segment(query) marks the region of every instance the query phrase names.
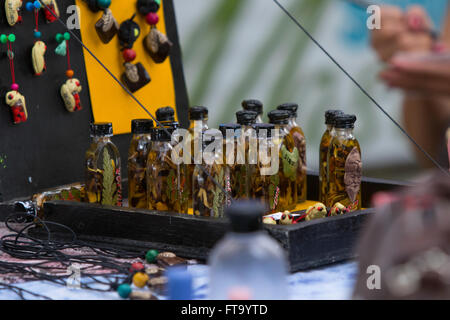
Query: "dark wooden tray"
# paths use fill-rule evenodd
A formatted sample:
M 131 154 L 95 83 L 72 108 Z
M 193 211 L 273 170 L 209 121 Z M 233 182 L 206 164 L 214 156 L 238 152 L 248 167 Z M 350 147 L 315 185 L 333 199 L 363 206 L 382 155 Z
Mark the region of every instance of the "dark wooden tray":
M 80 239 L 93 243 L 99 243 L 139 251 L 151 249 L 172 251 L 181 256 L 205 261 L 211 249 L 224 235 L 228 228 L 227 220 L 191 216 L 174 213 L 159 212 L 119 207 L 112 207 L 82 203 L 60 201 L 46 202 L 44 208 L 45 220 L 59 223 L 68 226 L 77 234 Z M 305 222 L 290 226 L 274 225 L 264 225 L 265 229 L 285 248 L 288 256 L 291 272 L 302 270 L 354 258 L 354 245 L 362 226 L 368 217 L 375 212 L 372 208 L 340 216 Z M 378 191 L 387 191 L 405 185 L 400 183 L 371 179 L 364 179 L 362 186 L 364 194 L 362 202 L 363 206 L 367 206 L 371 195 Z M 318 176 L 313 174 L 308 176 L 310 197 L 318 190 Z M 72 238 L 70 234 L 54 230 L 53 237 L 61 239 Z M 33 235 L 42 234 L 42 230 L 32 230 Z

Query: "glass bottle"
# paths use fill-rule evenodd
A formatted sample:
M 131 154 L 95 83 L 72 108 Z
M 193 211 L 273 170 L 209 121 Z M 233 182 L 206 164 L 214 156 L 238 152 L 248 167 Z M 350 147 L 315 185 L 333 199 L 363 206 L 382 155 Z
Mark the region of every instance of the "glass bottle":
M 250 170 L 255 163 L 251 163 L 250 158 L 253 158 L 257 151 L 257 145 L 251 142 L 250 138 L 254 133 L 254 129 L 251 127 L 256 123 L 257 113 L 253 111 L 241 110 L 236 112 L 236 116 L 237 122 L 241 127 L 241 135 L 237 147 L 237 151 L 236 160 L 237 164 L 243 164 L 243 166 L 240 166 L 240 172 L 237 171 L 238 179 L 245 181 L 244 185 L 246 189 L 244 193 L 243 198 L 249 198 L 250 193 L 248 188 L 250 184 L 250 180 L 251 174 Z
M 203 162 L 203 170 L 196 166 L 193 173 L 192 182 L 193 206 L 194 215 L 201 216 L 218 218 L 223 217 L 223 213 L 225 201 L 224 186 L 224 176 L 225 172 L 223 162 L 223 152 L 214 152 L 211 163 Z M 208 130 L 203 135 L 203 152 L 214 140 L 209 141 L 206 137 Z M 215 180 L 219 185 L 219 186 L 214 182 Z
M 148 208 L 147 199 L 147 192 L 146 171 L 148 155 L 151 148 L 151 135 L 154 125 L 152 120 L 148 119 L 134 119 L 132 122 L 132 134 L 133 134 L 128 153 L 128 201 L 129 207 L 138 208 Z
M 245 192 L 249 189 L 245 186 L 246 180 L 240 178 L 239 174 L 243 171 L 242 168 L 246 164 L 238 164 L 236 160 L 237 154 L 237 144 L 241 135 L 241 125 L 229 123 L 230 124 L 220 124 L 219 129 L 222 133 L 223 141 L 224 174 L 224 185 L 227 192 L 225 196 L 225 205 L 229 206 L 234 198 L 236 200 L 245 197 Z
M 297 199 L 298 195 L 297 188 L 297 172 L 300 158 L 299 151 L 296 146 L 293 137 L 289 134 L 288 126 L 290 114 L 286 111 L 280 110 L 274 110 L 268 114 L 270 121 L 270 123 L 275 125 L 275 130 L 278 130 L 279 137 L 274 139 L 274 144 L 279 148 L 279 194 L 278 199 L 276 196 L 276 207 L 279 211 L 294 210 L 297 204 Z
M 344 114 L 335 116 L 335 134 L 332 139 L 328 153 L 328 192 L 326 206 L 330 207 L 339 202 L 351 211 L 357 210 L 361 209 L 361 182 L 362 174 L 361 151 L 359 143 L 353 134 L 354 124 L 357 116 Z
M 263 113 L 263 103 L 260 101 L 256 99 L 248 99 L 250 100 L 245 100 L 242 102 L 242 106 L 244 110 L 248 111 L 252 111 L 257 113 L 257 116 L 255 120 L 255 123 L 263 123 L 262 117 Z
M 147 187 L 148 209 L 162 211 L 181 212 L 180 201 L 180 189 L 178 175 L 179 177 L 179 167 L 172 160 L 171 154 L 173 147 L 171 143 L 171 136 L 175 129 L 170 127 L 164 128 L 154 128 L 152 136 L 152 146 L 148 156 L 147 165 Z
M 284 300 L 288 298 L 287 267 L 285 252 L 278 242 L 271 237 L 261 226 L 261 218 L 265 210 L 260 203 L 252 201 L 236 202 L 226 209 L 226 213 L 231 223 L 231 231 L 213 248 L 208 261 L 210 268 L 210 290 L 209 299 L 216 300 Z
M 327 160 L 329 145 L 330 147 L 331 140 L 334 134 L 334 128 L 335 116 L 339 114 L 343 114 L 343 112 L 339 110 L 329 110 L 325 112 L 325 118 L 326 130 L 322 136 L 320 144 L 319 157 L 319 195 L 318 200 L 322 203 L 326 204 L 327 188 L 327 172 L 328 160 Z
M 292 137 L 297 148 L 298 149 L 300 158 L 297 173 L 297 187 L 298 203 L 306 202 L 307 198 L 307 171 L 306 148 L 306 142 L 305 135 L 301 127 L 297 123 L 297 116 L 298 104 L 292 103 L 286 103 L 277 107 L 278 110 L 282 110 L 290 112 L 288 127 L 289 132 Z
M 277 154 L 272 155 L 272 151 L 274 148 L 273 138 L 272 134 L 275 129 L 275 125 L 271 124 L 256 124 L 252 126 L 255 130 L 259 153 L 257 163 L 252 171 L 252 176 L 250 180 L 250 186 L 251 198 L 264 204 L 268 209 L 268 213 L 274 213 L 280 211 L 277 207 L 277 198 L 279 194 L 279 180 L 278 169 L 274 173 L 271 167 L 273 160 L 272 156 L 279 157 L 278 156 L 278 149 Z
M 92 138 L 92 142 L 85 156 L 85 177 L 86 201 L 92 203 L 99 203 L 105 205 L 109 205 L 122 206 L 122 200 L 121 167 L 119 151 L 111 140 L 113 133 L 112 123 L 90 123 L 90 133 Z

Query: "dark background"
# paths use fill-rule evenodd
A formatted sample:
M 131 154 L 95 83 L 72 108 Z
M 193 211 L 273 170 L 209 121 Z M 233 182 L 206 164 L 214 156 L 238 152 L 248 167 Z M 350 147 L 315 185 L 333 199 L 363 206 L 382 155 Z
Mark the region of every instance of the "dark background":
M 50 24 L 46 23 L 42 11 L 39 17 L 39 29 L 42 33 L 41 40 L 47 44 L 46 60 L 47 70 L 40 77 L 34 76 L 31 61 L 31 49 L 34 43 L 33 33 L 35 25 L 33 12 L 26 11 L 25 7 L 27 0 L 23 1 L 22 14 L 23 22 L 10 28 L 6 20 L 3 0 L 0 4 L 0 34 L 14 33 L 17 37 L 14 44 L 16 81 L 20 87 L 19 92 L 25 96 L 28 112 L 28 122 L 18 125 L 13 125 L 9 107 L 5 102 L 5 93 L 10 90 L 11 78 L 8 60 L 6 56 L 6 44 L 1 44 L 0 51 L 0 118 L 0 159 L 4 159 L 4 165 L 0 165 L 0 183 L 1 201 L 30 196 L 36 192 L 53 187 L 84 180 L 84 154 L 89 145 L 89 123 L 93 120 L 92 116 L 89 90 L 86 75 L 82 46 L 73 38 L 69 41 L 72 69 L 84 88 L 80 94 L 83 110 L 73 113 L 67 112 L 60 94 L 60 87 L 66 80 L 67 58 L 56 55 L 54 50 L 58 44 L 55 39 L 56 33 L 63 33 L 67 31 L 63 25 L 57 21 Z M 164 5 L 168 36 L 174 44 L 171 58 L 176 94 L 178 116 L 183 126 L 187 126 L 187 96 L 182 67 L 180 50 L 172 0 L 165 0 Z M 118 135 L 113 138 L 121 153 L 122 165 L 122 178 L 126 179 L 126 160 L 130 135 Z M 66 7 L 74 4 L 74 0 L 58 0 L 61 19 L 67 21 Z M 75 33 L 80 37 L 80 32 L 76 29 Z M 135 5 L 135 1 L 130 1 L 130 5 Z M 116 90 L 122 90 L 118 84 Z M 96 32 L 92 26 L 92 32 Z

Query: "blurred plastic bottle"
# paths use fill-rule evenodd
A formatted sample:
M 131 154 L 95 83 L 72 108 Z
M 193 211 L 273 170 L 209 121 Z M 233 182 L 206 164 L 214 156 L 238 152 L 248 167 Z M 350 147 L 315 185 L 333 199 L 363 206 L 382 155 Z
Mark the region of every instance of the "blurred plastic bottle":
M 210 272 L 210 299 L 219 300 L 275 300 L 288 298 L 287 273 L 287 265 L 283 248 L 262 229 L 261 218 L 265 211 L 264 206 L 258 202 L 252 201 L 243 201 L 234 203 L 226 209 L 226 214 L 229 218 L 231 223 L 231 230 L 215 247 L 209 258 Z
M 168 300 L 193 300 L 193 292 L 192 283 L 193 281 L 191 273 L 184 267 L 172 267 L 167 270 L 166 274 L 168 281 Z

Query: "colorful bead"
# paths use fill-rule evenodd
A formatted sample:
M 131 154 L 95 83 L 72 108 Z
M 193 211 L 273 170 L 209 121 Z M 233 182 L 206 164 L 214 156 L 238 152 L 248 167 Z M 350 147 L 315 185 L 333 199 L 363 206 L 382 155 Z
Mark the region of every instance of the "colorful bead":
M 41 5 L 39 1 L 37 0 L 35 1 L 34 1 L 33 5 L 35 9 L 40 9 Z
M 60 33 L 58 33 L 55 38 L 58 43 L 60 43 L 64 40 L 64 36 Z
M 7 35 L 3 34 L 0 36 L 0 42 L 4 44 L 6 43 L 8 39 Z
M 16 91 L 20 90 L 19 89 L 19 85 L 17 83 L 13 83 L 11 86 L 11 90 Z
M 74 71 L 70 69 L 66 71 L 66 75 L 68 78 L 72 78 L 74 75 Z
M 125 299 L 126 298 L 128 298 L 132 291 L 131 288 L 132 287 L 128 284 L 121 284 L 118 288 L 118 292 L 119 296 Z
M 139 262 L 136 262 L 132 264 L 129 270 L 131 272 L 141 271 L 145 269 L 144 265 L 143 264 Z
M 155 262 L 156 258 L 159 253 L 157 250 L 151 250 L 147 251 L 147 252 L 145 257 L 147 262 L 151 263 Z
M 70 36 L 71 38 L 70 33 L 66 32 L 65 32 L 63 36 L 64 40 L 70 40 Z
M 149 279 L 149 276 L 145 273 L 141 272 L 137 272 L 133 277 L 133 283 L 136 287 L 141 288 L 143 288 L 147 283 Z
M 37 39 L 41 38 L 41 32 L 39 31 L 35 31 L 34 33 L 34 37 Z
M 111 0 L 97 0 L 97 6 L 102 9 L 108 9 L 111 4 Z
M 159 17 L 157 13 L 156 13 L 151 12 L 146 15 L 146 20 L 148 24 L 152 25 L 156 25 L 159 21 Z
M 34 4 L 32 2 L 28 2 L 26 5 L 26 9 L 27 11 L 31 11 L 35 9 Z
M 160 6 L 161 5 L 161 1 L 159 0 L 155 0 L 156 3 Z
M 11 42 L 15 42 L 16 38 L 17 37 L 13 34 L 9 34 L 11 35 L 8 35 L 8 40 Z
M 136 59 L 136 52 L 132 49 L 125 49 L 123 52 L 123 57 L 126 62 L 130 62 Z

